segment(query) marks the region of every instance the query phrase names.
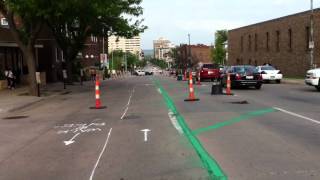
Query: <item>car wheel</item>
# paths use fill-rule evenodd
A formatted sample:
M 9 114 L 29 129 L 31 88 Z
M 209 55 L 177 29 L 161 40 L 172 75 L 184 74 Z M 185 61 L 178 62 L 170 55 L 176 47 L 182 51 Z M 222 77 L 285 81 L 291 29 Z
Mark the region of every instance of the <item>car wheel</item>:
M 276 83 L 279 84 L 281 83 L 281 80 L 276 80 Z
M 260 90 L 262 86 L 263 85 L 259 84 L 254 87 L 259 90 Z
M 320 79 L 319 77 L 319 81 L 317 86 L 316 87 L 317 90 L 320 91 Z

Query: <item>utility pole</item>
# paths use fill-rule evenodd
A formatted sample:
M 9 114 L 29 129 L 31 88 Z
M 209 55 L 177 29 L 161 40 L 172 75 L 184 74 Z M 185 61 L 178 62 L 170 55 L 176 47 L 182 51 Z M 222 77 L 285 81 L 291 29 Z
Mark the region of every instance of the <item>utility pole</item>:
M 188 34 L 189 47 L 188 50 L 189 48 L 188 52 L 189 50 L 188 55 L 188 59 L 189 63 L 188 61 L 189 68 L 191 68 L 192 61 L 191 50 L 191 42 L 190 38 L 191 40 L 190 36 L 192 35 Z
M 313 69 L 314 67 L 314 15 L 313 0 L 311 0 L 311 8 L 310 23 L 310 39 L 309 43 L 310 53 L 310 68 Z

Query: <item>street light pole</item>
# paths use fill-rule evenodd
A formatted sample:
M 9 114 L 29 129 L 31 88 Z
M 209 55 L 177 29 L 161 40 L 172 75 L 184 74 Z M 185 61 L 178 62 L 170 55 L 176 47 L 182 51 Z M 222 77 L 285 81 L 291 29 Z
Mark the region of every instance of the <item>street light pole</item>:
M 191 67 L 192 62 L 191 51 L 191 36 L 192 35 L 188 34 L 189 48 L 188 47 L 189 51 L 188 55 L 189 63 L 188 61 L 189 64 L 190 69 Z
M 311 8 L 310 23 L 310 40 L 309 44 L 310 52 L 310 68 L 313 69 L 314 67 L 314 15 L 313 0 L 311 0 Z

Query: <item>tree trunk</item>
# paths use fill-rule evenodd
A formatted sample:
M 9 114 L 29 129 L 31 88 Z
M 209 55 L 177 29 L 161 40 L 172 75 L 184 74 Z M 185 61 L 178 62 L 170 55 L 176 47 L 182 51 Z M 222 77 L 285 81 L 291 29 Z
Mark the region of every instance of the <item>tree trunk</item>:
M 28 69 L 28 75 L 29 87 L 29 91 L 30 95 L 35 96 L 37 96 L 37 90 L 36 73 L 36 67 L 35 56 L 32 48 L 28 48 L 23 52 L 27 63 Z

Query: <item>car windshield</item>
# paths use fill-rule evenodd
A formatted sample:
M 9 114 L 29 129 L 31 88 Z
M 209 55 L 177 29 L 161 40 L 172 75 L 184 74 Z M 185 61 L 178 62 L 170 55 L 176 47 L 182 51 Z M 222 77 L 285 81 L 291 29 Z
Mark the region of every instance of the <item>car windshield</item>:
M 219 67 L 217 65 L 213 64 L 205 64 L 201 67 L 203 68 L 210 69 L 216 69 Z
M 276 70 L 274 67 L 270 66 L 265 66 L 261 67 L 261 70 Z
M 234 72 L 239 73 L 256 73 L 257 71 L 255 67 L 253 66 L 238 66 L 234 67 Z

